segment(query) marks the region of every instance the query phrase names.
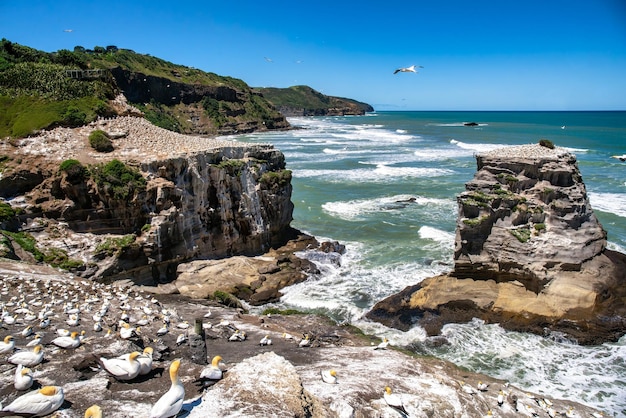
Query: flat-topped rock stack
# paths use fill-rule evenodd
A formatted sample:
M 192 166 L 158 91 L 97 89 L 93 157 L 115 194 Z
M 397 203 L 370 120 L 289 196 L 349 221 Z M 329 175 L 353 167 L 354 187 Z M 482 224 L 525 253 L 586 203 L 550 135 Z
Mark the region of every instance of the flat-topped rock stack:
M 544 333 L 553 330 L 562 331 L 581 342 L 591 343 L 620 338 L 626 328 L 624 303 L 626 255 L 606 250 L 606 233 L 591 208 L 575 156 L 562 148 L 553 148 L 540 145 L 525 145 L 498 149 L 476 156 L 478 169 L 473 179 L 466 184 L 466 190 L 458 196 L 459 212 L 457 223 L 453 271 L 447 275 L 427 279 L 376 305 L 367 316 L 392 326 L 407 328 L 417 323 L 426 327 L 430 333 L 437 333 L 443 324 L 468 320 L 475 316 L 515 329 Z

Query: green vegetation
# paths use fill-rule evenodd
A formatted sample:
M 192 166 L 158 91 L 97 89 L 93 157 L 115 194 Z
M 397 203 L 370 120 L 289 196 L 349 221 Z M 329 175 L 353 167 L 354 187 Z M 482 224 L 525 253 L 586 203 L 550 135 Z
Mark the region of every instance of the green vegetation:
M 539 232 L 540 231 L 542 231 L 546 229 L 546 225 L 543 223 L 536 223 L 538 224 L 534 224 L 534 229 Z
M 267 308 L 263 310 L 262 315 L 303 315 L 307 313 L 294 309 L 286 309 L 282 310 L 277 308 Z
M 236 297 L 229 293 L 224 291 L 216 290 L 213 295 L 213 299 L 226 306 L 230 307 L 234 307 L 236 308 L 241 306 L 240 301 Z
M 350 107 L 361 110 L 365 112 L 374 110 L 370 106 L 364 103 L 349 99 L 331 96 L 327 96 L 307 86 L 301 85 L 287 88 L 256 88 L 270 103 L 279 108 L 284 107 L 298 109 L 304 109 L 322 112 L 333 108 L 344 107 Z
M 135 193 L 139 193 L 145 191 L 146 181 L 139 171 L 127 166 L 119 160 L 115 159 L 105 164 L 102 164 L 91 167 L 91 173 L 97 185 L 102 188 L 106 192 L 112 194 L 116 199 L 127 200 L 134 196 Z
M 478 218 L 467 218 L 462 221 L 465 225 L 470 226 L 477 226 L 481 224 L 489 219 L 489 215 L 485 215 Z
M 32 254 L 36 260 L 40 262 L 44 260 L 44 255 L 37 247 L 35 238 L 31 235 L 27 233 L 23 232 L 12 232 L 4 230 L 0 232 L 14 241 L 23 249 L 28 252 Z
M 265 172 L 261 177 L 259 181 L 262 186 L 270 190 L 273 186 L 284 187 L 291 182 L 292 176 L 291 170 L 286 170 Z
M 551 141 L 547 139 L 540 139 L 539 144 L 539 145 L 550 149 L 554 149 L 555 147 L 555 146 L 552 141 Z
M 59 170 L 66 172 L 69 178 L 79 180 L 85 178 L 88 174 L 88 170 L 77 160 L 73 159 L 69 159 L 64 161 L 60 165 Z
M 79 260 L 70 259 L 66 251 L 62 249 L 54 248 L 50 248 L 45 251 L 43 258 L 43 262 L 52 266 L 53 267 L 60 268 L 64 270 L 70 270 L 78 268 L 83 266 L 83 262 Z
M 0 222 L 2 222 L 10 219 L 14 217 L 16 213 L 14 209 L 12 208 L 10 204 L 2 202 L 0 202 Z
M 513 236 L 517 238 L 519 242 L 523 243 L 527 242 L 530 238 L 531 237 L 531 233 L 530 229 L 526 228 L 518 228 L 516 229 L 510 229 L 509 231 Z
M 123 250 L 131 246 L 135 242 L 136 236 L 133 234 L 128 234 L 121 237 L 110 237 L 106 239 L 102 242 L 96 247 L 96 252 L 101 253 L 106 253 L 106 255 L 111 256 L 115 254 L 119 254 Z
M 91 147 L 98 152 L 102 152 L 106 153 L 111 152 L 114 150 L 113 144 L 107 133 L 101 130 L 95 130 L 90 133 L 89 138 L 89 142 Z
M 230 175 L 235 176 L 239 176 L 243 170 L 246 165 L 246 161 L 239 159 L 227 159 L 220 162 L 219 164 L 215 165 L 218 168 L 226 171 Z

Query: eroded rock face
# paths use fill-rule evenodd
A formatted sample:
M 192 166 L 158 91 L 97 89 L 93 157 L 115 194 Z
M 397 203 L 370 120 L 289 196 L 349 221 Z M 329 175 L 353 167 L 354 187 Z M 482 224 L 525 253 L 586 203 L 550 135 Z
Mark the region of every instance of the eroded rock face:
M 423 326 L 431 334 L 436 334 L 446 322 L 466 322 L 475 316 L 511 329 L 544 333 L 554 330 L 564 332 L 582 343 L 596 343 L 608 340 L 617 340 L 626 330 L 626 310 L 623 303 L 626 293 L 626 255 L 606 250 L 606 233 L 593 212 L 574 156 L 564 150 L 533 145 L 509 148 L 477 156 L 478 171 L 458 198 L 459 206 L 456 234 L 454 270 L 447 275 L 430 278 L 380 302 L 368 313 L 368 317 L 394 327 L 406 329 L 416 324 Z

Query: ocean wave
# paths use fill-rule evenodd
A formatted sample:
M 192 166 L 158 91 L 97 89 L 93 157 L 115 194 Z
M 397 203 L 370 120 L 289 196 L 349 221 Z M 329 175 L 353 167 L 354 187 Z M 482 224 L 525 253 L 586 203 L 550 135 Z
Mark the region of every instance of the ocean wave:
M 590 202 L 593 209 L 609 213 L 626 218 L 626 194 L 616 193 L 607 193 L 591 192 L 588 194 Z
M 293 170 L 293 176 L 297 178 L 307 178 L 322 177 L 329 182 L 334 183 L 341 183 L 346 181 L 353 182 L 368 182 L 383 183 L 396 181 L 408 178 L 419 178 L 443 176 L 454 174 L 454 171 L 449 169 L 435 168 L 392 167 L 379 165 L 374 169 L 337 170 L 325 169 L 320 170 L 312 169 L 302 169 Z
M 424 206 L 433 205 L 449 206 L 453 202 L 443 199 L 428 198 L 419 196 L 405 195 L 396 195 L 394 196 L 371 199 L 353 200 L 349 201 L 327 202 L 322 205 L 322 209 L 328 214 L 346 220 L 354 220 L 364 215 L 375 213 L 379 213 L 382 211 L 396 211 L 404 209 L 412 205 Z
M 428 226 L 422 226 L 418 232 L 420 238 L 435 241 L 445 245 L 449 245 L 453 247 L 455 239 L 455 234 L 432 227 Z
M 466 324 L 449 324 L 444 326 L 442 333 L 450 343 L 434 349 L 426 345 L 421 348 L 428 353 L 444 358 L 460 366 L 504 380 L 533 392 L 577 401 L 602 410 L 610 409 L 614 411 L 622 410 L 626 405 L 625 389 L 626 382 L 614 377 L 626 375 L 626 365 L 623 357 L 626 353 L 626 336 L 621 338 L 617 343 L 607 343 L 594 347 L 580 346 L 558 338 L 552 339 L 530 334 L 504 331 L 498 324 L 487 325 L 481 320 L 476 319 Z M 581 381 L 580 376 L 586 376 Z
M 487 152 L 495 149 L 507 147 L 511 145 L 501 144 L 496 144 L 478 143 L 474 144 L 462 142 L 454 139 L 451 139 L 450 143 L 462 149 L 474 151 L 479 153 L 482 152 Z

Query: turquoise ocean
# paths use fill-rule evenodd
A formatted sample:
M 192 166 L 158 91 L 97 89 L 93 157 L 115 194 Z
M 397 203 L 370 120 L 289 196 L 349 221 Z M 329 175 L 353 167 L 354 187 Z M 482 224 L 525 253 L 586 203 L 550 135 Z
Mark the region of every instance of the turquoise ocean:
M 238 141 L 253 143 L 271 143 L 285 154 L 287 166 L 293 173 L 294 227 L 322 239 L 336 240 L 346 245 L 347 251 L 340 259 L 303 253 L 317 263 L 322 273 L 286 289 L 278 307 L 325 313 L 339 322 L 356 325 L 366 332 L 388 337 L 393 344 L 418 346 L 420 352 L 448 360 L 460 366 L 501 379 L 548 397 L 572 399 L 600 409 L 613 416 L 626 416 L 626 336 L 616 342 L 590 347 L 554 335 L 549 338 L 530 334 L 505 331 L 496 324 L 487 325 L 478 320 L 465 324 L 447 325 L 442 332 L 451 343 L 435 348 L 422 343 L 427 337 L 419 326 L 404 333 L 366 320 L 363 315 L 378 301 L 426 278 L 452 269 L 457 206 L 456 197 L 476 172 L 475 154 L 498 147 L 534 143 L 546 138 L 576 155 L 591 204 L 608 235 L 609 248 L 626 253 L 626 163 L 611 156 L 626 154 L 626 112 L 374 112 L 362 116 L 289 118 L 294 130 L 230 137 Z M 465 126 L 474 121 L 477 126 Z

